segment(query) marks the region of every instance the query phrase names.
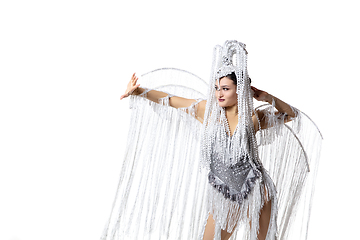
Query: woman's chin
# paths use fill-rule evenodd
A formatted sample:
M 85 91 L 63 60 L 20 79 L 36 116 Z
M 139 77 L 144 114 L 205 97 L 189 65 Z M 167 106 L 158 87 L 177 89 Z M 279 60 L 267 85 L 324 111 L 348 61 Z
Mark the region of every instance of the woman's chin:
M 224 101 L 222 102 L 218 101 L 219 106 L 222 107 L 226 107 L 226 103 Z

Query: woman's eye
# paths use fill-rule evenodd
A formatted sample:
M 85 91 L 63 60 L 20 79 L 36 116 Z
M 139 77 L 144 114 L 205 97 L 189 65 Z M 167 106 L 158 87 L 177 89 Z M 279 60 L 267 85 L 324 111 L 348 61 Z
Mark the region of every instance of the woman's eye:
M 230 89 L 227 88 L 223 88 L 223 90 L 225 90 L 226 91 Z
M 216 85 L 215 88 L 216 92 L 218 89 L 218 87 Z

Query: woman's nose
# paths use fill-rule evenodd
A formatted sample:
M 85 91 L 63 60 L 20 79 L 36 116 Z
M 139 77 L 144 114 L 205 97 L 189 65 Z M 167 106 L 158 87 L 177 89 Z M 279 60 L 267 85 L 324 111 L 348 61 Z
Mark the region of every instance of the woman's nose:
M 219 90 L 219 97 L 222 97 L 223 95 L 223 90 L 221 90 L 223 89 Z

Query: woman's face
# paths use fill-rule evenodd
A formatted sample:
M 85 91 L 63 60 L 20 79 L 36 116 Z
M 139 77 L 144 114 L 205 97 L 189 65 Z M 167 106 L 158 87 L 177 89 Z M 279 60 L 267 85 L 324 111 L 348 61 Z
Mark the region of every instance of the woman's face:
M 219 82 L 218 80 L 215 85 L 216 92 L 215 93 L 217 99 L 220 107 L 226 107 L 233 106 L 237 104 L 237 99 L 236 86 L 232 80 L 226 77 L 221 78 Z

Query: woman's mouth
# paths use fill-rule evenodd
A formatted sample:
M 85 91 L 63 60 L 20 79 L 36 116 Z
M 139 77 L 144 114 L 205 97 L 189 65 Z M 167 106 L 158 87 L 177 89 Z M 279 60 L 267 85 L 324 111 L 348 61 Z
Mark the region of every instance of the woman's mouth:
M 225 101 L 225 99 L 218 99 L 219 102 L 221 102 Z

